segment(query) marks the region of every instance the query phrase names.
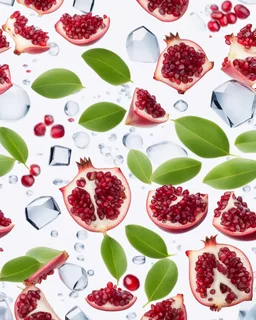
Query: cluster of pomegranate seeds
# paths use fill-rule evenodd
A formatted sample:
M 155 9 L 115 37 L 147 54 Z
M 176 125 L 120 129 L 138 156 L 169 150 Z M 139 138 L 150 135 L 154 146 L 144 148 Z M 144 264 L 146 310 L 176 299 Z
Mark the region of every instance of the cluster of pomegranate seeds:
M 35 182 L 35 178 L 34 177 L 38 176 L 40 174 L 41 170 L 40 166 L 36 164 L 32 164 L 29 169 L 29 172 L 30 174 L 22 176 L 21 178 L 21 182 L 23 186 L 27 187 L 31 187 L 34 183 Z
M 0 226 L 4 227 L 8 227 L 12 222 L 13 221 L 9 218 L 6 218 L 4 215 L 4 214 L 0 209 Z
M 88 295 L 87 299 L 91 302 L 92 302 L 99 306 L 102 306 L 108 303 L 117 307 L 121 307 L 129 304 L 133 298 L 133 296 L 130 292 L 120 289 L 122 288 L 117 288 L 117 286 L 110 282 L 108 284 L 107 282 L 107 287 L 99 290 L 96 290 L 92 291 L 92 293 Z
M 174 320 L 172 319 L 179 320 L 186 320 L 184 312 L 185 311 L 181 308 L 174 308 L 172 307 L 174 300 L 172 299 L 167 299 L 169 300 L 164 300 L 161 302 L 155 304 L 151 304 L 151 310 L 150 310 L 144 314 L 144 316 L 150 318 L 148 319 L 170 320 Z
M 189 190 L 184 190 L 180 187 L 176 188 L 170 185 L 166 186 L 163 186 L 157 189 L 151 201 L 150 208 L 153 213 L 153 217 L 155 217 L 158 221 L 162 221 L 164 223 L 170 222 L 173 223 L 178 223 L 184 225 L 191 223 L 195 221 L 198 215 L 206 210 L 207 204 L 203 199 L 204 195 L 199 193 L 193 194 L 189 194 Z
M 147 90 L 141 89 L 140 88 L 137 92 L 137 100 L 135 103 L 136 107 L 140 109 L 140 110 L 144 110 L 150 115 L 154 118 L 159 118 L 165 116 L 166 113 L 159 103 L 157 103 L 156 98 L 155 96 L 150 94 Z
M 240 30 L 236 36 L 237 42 L 242 45 L 247 49 L 249 49 L 252 47 L 256 46 L 256 29 L 252 30 L 252 24 L 248 24 Z M 227 35 L 226 34 L 225 39 L 226 44 L 230 45 L 231 43 L 230 39 L 230 35 Z
M 5 83 L 10 83 L 10 80 L 6 72 L 6 70 L 10 69 L 8 68 L 10 67 L 6 64 L 5 64 L 1 66 L 0 64 L 0 85 L 3 85 Z
M 54 319 L 53 319 L 51 314 L 47 312 L 37 312 L 35 313 L 30 316 L 25 318 L 24 320 L 56 320 Z
M 173 1 L 167 0 L 148 0 L 148 6 L 147 4 L 148 9 L 150 12 L 154 12 L 157 8 L 161 15 L 171 15 L 175 17 L 180 17 L 184 9 L 188 4 L 188 0 L 171 0 Z
M 44 136 L 46 132 L 46 126 L 50 126 L 54 123 L 54 117 L 51 115 L 45 115 L 44 118 L 44 124 L 43 122 L 36 124 L 34 128 L 34 132 L 36 136 Z M 65 129 L 63 125 L 58 124 L 51 126 L 51 129 L 50 133 L 51 137 L 56 139 L 61 138 L 65 135 Z
M 0 53 L 3 49 L 4 50 L 9 47 L 9 42 L 7 42 L 7 40 L 5 36 L 4 37 L 3 32 L 1 28 L 0 30 Z
M 41 1 L 37 0 L 24 0 L 24 4 L 27 6 L 31 6 L 35 7 L 36 10 L 41 11 L 47 11 L 52 8 L 52 6 L 56 5 L 57 3 L 57 1 L 55 0 L 45 0 Z
M 256 79 L 256 57 L 254 57 L 250 56 L 243 60 L 244 59 L 235 59 L 233 62 L 234 67 L 239 71 L 247 78 L 251 81 L 255 81 Z
M 28 290 L 26 294 L 24 293 L 19 296 L 19 300 L 17 302 L 17 310 L 18 316 L 22 319 L 29 320 L 34 318 L 29 318 L 31 317 L 27 315 L 29 314 L 37 308 L 38 302 L 39 301 L 41 297 L 40 294 L 40 290 L 34 291 L 36 290 Z

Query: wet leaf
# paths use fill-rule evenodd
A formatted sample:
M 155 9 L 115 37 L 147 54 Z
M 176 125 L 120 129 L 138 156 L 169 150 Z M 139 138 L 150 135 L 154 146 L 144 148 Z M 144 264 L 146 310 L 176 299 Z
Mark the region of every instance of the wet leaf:
M 4 176 L 6 174 L 11 171 L 14 166 L 15 162 L 15 159 L 8 157 L 4 155 L 0 155 L 0 176 Z
M 236 147 L 241 151 L 245 153 L 252 153 L 256 152 L 256 130 L 250 130 L 252 131 L 248 131 L 241 134 L 236 138 L 235 143 Z
M 25 256 L 29 256 L 35 259 L 40 262 L 40 263 L 45 264 L 49 262 L 58 256 L 63 252 L 61 251 L 60 251 L 46 247 L 35 247 L 27 252 Z
M 127 159 L 127 163 L 128 167 L 133 175 L 139 179 L 141 181 L 148 184 L 151 184 L 152 166 L 152 165 L 148 157 L 142 152 L 137 150 L 131 149 L 128 154 Z

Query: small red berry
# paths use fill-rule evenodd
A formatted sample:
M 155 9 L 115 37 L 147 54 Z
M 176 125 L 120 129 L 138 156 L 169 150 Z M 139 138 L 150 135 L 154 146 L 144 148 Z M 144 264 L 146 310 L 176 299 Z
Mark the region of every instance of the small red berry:
M 227 12 L 227 17 L 229 25 L 230 24 L 235 24 L 237 20 L 237 16 L 234 14 L 236 13 L 230 12 L 228 14 Z
M 22 185 L 26 187 L 30 187 L 34 184 L 35 180 L 33 176 L 31 175 L 24 175 L 23 177 L 22 175 L 21 181 Z
M 213 11 L 218 11 L 219 9 L 220 8 L 216 5 L 214 4 L 210 6 L 210 9 Z
M 34 132 L 36 136 L 44 136 L 46 131 L 46 127 L 44 123 L 38 123 L 34 128 Z
M 64 126 L 60 125 L 54 125 L 53 127 L 52 125 L 51 132 L 51 137 L 54 138 L 62 138 L 64 136 L 65 132 Z
M 226 15 L 224 15 L 219 21 L 220 25 L 223 27 L 227 26 L 228 24 L 228 19 Z
M 40 166 L 36 164 L 32 164 L 30 167 L 30 174 L 34 176 L 38 176 L 40 174 L 41 170 Z
M 138 278 L 136 276 L 129 274 L 128 275 L 127 274 L 123 280 L 123 283 L 124 287 L 128 289 L 129 291 L 133 291 L 137 290 L 140 286 L 140 282 Z
M 224 15 L 223 12 L 219 11 L 213 11 L 211 14 L 211 18 L 213 19 L 217 19 L 217 20 L 221 19 Z
M 224 1 L 221 6 L 221 8 L 224 12 L 228 12 L 231 11 L 232 7 L 232 2 L 230 1 Z
M 70 122 L 74 122 L 76 120 L 73 118 L 68 118 L 69 123 Z
M 54 119 L 52 115 L 45 115 L 44 118 L 44 123 L 48 126 L 52 125 L 54 123 Z
M 246 19 L 250 14 L 250 12 L 248 8 L 243 5 L 239 4 L 235 6 L 234 9 L 235 12 L 237 17 L 241 19 Z
M 213 32 L 218 32 L 220 29 L 220 25 L 218 21 L 212 20 L 208 22 L 208 29 Z

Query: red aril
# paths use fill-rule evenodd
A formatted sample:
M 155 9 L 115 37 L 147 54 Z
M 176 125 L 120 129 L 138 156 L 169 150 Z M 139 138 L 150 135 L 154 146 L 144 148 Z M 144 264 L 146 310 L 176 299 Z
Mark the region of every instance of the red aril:
M 38 123 L 34 128 L 34 132 L 36 136 L 44 136 L 46 132 L 46 127 L 44 123 Z
M 210 7 L 211 10 L 214 11 L 218 11 L 219 9 L 218 5 L 214 4 L 213 3 Z
M 227 14 L 227 19 L 229 24 L 235 24 L 237 21 L 237 17 L 235 13 L 231 12 L 230 12 L 228 13 Z
M 9 49 L 10 49 L 10 45 L 6 38 L 3 34 L 3 32 L 1 28 L 0 30 L 0 53 L 4 52 Z
M 228 12 L 231 11 L 232 7 L 233 6 L 231 1 L 224 1 L 221 6 L 221 8 L 224 12 Z
M 29 174 L 31 175 L 26 175 L 22 176 L 21 181 L 22 185 L 26 187 L 30 187 L 34 184 L 35 180 L 33 176 L 34 175 Z
M 9 68 L 10 67 L 6 64 L 2 65 L 0 65 L 0 94 L 4 93 L 6 91 L 11 87 L 12 87 L 11 76 Z
M 220 25 L 223 27 L 227 26 L 228 24 L 228 20 L 226 15 L 224 15 L 219 21 Z
M 241 19 L 247 19 L 245 18 L 249 17 L 250 13 L 249 9 L 244 6 L 244 5 L 239 4 L 235 6 L 234 9 L 235 12 L 237 17 Z
M 34 176 L 38 176 L 40 174 L 41 170 L 40 166 L 36 164 L 32 164 L 30 167 L 30 174 Z
M 5 214 L 0 210 L 0 238 L 4 237 L 6 235 L 13 229 L 14 225 L 12 222 L 13 221 L 9 218 L 7 218 L 3 215 Z
M 51 127 L 51 137 L 56 139 L 61 138 L 65 135 L 65 129 L 63 125 L 55 125 Z
M 140 286 L 140 282 L 138 278 L 136 276 L 129 274 L 124 277 L 123 282 L 124 287 L 130 291 L 134 291 L 138 290 Z
M 208 29 L 212 32 L 218 32 L 220 29 L 220 22 L 218 21 L 212 20 L 208 22 Z
M 51 13 L 55 11 L 62 5 L 64 0 L 17 0 L 18 3 L 22 4 L 30 9 L 31 9 L 37 12 L 39 16 L 43 16 L 42 15 Z
M 220 11 L 213 11 L 211 14 L 211 18 L 213 19 L 217 19 L 217 20 L 221 19 L 224 15 L 224 13 Z
M 243 46 L 246 48 L 244 49 L 249 49 L 252 47 L 256 47 L 256 29 L 253 29 L 252 31 L 252 24 L 248 24 L 240 30 L 236 36 L 237 42 Z M 230 39 L 230 35 L 227 35 L 228 36 L 225 36 L 226 42 L 229 46 L 231 44 Z M 255 52 L 255 48 L 249 51 Z
M 44 121 L 45 125 L 49 126 L 53 124 L 54 122 L 54 117 L 51 115 L 45 115 L 44 117 Z

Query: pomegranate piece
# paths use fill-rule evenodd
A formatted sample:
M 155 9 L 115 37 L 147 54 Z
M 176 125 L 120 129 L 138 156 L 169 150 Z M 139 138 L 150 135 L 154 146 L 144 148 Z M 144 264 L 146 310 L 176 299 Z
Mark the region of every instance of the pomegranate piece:
M 5 214 L 0 210 L 0 238 L 4 237 L 6 235 L 13 229 L 14 225 L 12 222 L 13 221 L 9 218 L 7 218 L 3 215 Z
M 15 302 L 14 308 L 15 316 L 16 320 L 31 320 L 35 319 L 42 320 L 61 320 L 56 314 L 46 299 L 42 291 L 36 287 L 32 285 L 25 288 L 17 298 Z
M 30 175 L 26 175 L 22 176 L 21 181 L 22 185 L 26 187 L 30 187 L 34 184 L 35 180 L 33 176 L 34 175 L 28 174 Z
M 208 209 L 208 195 L 199 193 L 194 194 L 190 194 L 188 190 L 184 190 L 180 187 L 175 188 L 174 186 L 169 185 L 167 186 L 163 186 L 153 191 L 149 191 L 147 199 L 147 212 L 150 218 L 157 226 L 166 231 L 174 233 L 180 233 L 188 231 L 199 225 L 206 217 Z
M 245 47 L 245 49 L 249 49 L 252 48 L 252 50 L 248 50 L 248 52 L 255 52 L 255 48 L 253 48 L 251 47 L 256 47 L 256 29 L 252 30 L 252 24 L 248 24 L 240 30 L 236 36 L 236 39 L 238 43 Z M 226 35 L 225 37 L 226 41 L 225 40 L 226 44 L 231 45 L 230 37 L 231 37 L 230 35 Z
M 130 291 L 134 291 L 138 290 L 140 286 L 140 282 L 138 278 L 136 276 L 129 274 L 124 277 L 123 282 L 124 287 Z
M 15 42 L 15 48 L 14 53 L 18 55 L 22 53 L 38 54 L 49 50 L 50 46 L 47 43 L 49 39 L 48 34 L 40 29 L 37 29 L 33 26 L 27 26 L 28 19 L 24 16 L 18 11 L 15 11 L 7 20 L 3 26 L 3 30 L 7 32 L 11 36 Z
M 91 12 L 87 13 L 88 14 L 70 16 L 69 14 L 63 14 L 59 21 L 55 24 L 55 28 L 58 33 L 68 41 L 73 44 L 78 45 L 88 45 L 97 41 L 102 37 L 103 37 L 108 30 L 110 25 L 110 18 L 105 15 L 103 17 L 97 16 L 93 16 Z
M 0 94 L 4 93 L 6 91 L 11 87 L 12 87 L 11 76 L 9 68 L 10 67 L 6 64 L 2 65 L 0 65 Z
M 147 90 L 136 88 L 134 92 L 128 115 L 125 124 L 129 125 L 141 127 L 151 127 L 164 122 L 168 121 L 169 116 L 157 101 L 155 96 L 150 94 Z
M 40 166 L 36 164 L 32 164 L 30 167 L 30 174 L 34 176 L 38 176 L 40 174 L 41 170 Z
M 80 159 L 78 166 L 79 171 L 77 175 L 69 184 L 64 187 L 60 188 L 63 196 L 66 207 L 72 217 L 79 225 L 88 230 L 94 232 L 101 232 L 106 233 L 106 231 L 114 228 L 122 222 L 129 210 L 131 198 L 131 193 L 129 185 L 120 168 L 110 168 L 98 169 L 93 167 L 90 159 L 83 158 L 84 160 Z
M 208 29 L 212 32 L 218 32 L 220 29 L 220 23 L 219 21 L 211 20 L 210 22 L 209 20 L 207 27 L 208 25 Z
M 190 40 L 181 40 L 177 32 L 176 36 L 173 35 L 167 36 L 165 40 L 167 47 L 160 56 L 158 62 L 154 75 L 154 79 L 162 82 L 172 87 L 178 91 L 178 93 L 183 94 L 196 83 L 209 71 L 214 67 L 214 63 L 209 61 L 205 53 L 199 45 Z
M 179 320 L 187 320 L 187 317 L 186 308 L 184 304 L 183 294 L 179 294 L 176 296 L 162 301 L 151 305 L 151 309 L 145 313 L 141 319 L 142 320 L 158 320 L 162 319 Z
M 44 123 L 38 123 L 34 128 L 34 134 L 37 136 L 44 136 L 46 132 L 46 127 Z
M 44 118 L 44 122 L 46 126 L 49 126 L 53 124 L 54 122 L 54 117 L 51 115 L 45 115 Z
M 171 22 L 179 19 L 184 15 L 188 8 L 189 2 L 189 0 L 160 0 L 162 1 L 156 0 L 137 0 L 137 1 L 141 6 L 144 10 L 145 10 L 150 14 L 160 20 L 166 22 Z
M 243 5 L 239 4 L 235 6 L 234 9 L 235 12 L 237 17 L 241 19 L 247 19 L 245 18 L 249 17 L 250 13 L 249 9 Z
M 5 36 L 4 37 L 3 32 L 1 28 L 0 31 L 0 53 L 4 52 L 9 49 L 10 49 L 9 41 L 8 43 L 7 40 Z
M 244 301 L 252 300 L 253 282 L 253 273 L 251 265 L 245 254 L 237 248 L 233 246 L 225 244 L 218 244 L 215 237 L 208 238 L 204 241 L 205 245 L 201 250 L 195 251 L 187 251 L 186 253 L 189 259 L 189 267 L 190 287 L 195 298 L 202 304 L 209 307 L 214 311 L 219 311 L 221 308 L 235 305 Z
M 234 14 L 236 13 L 230 12 L 228 13 L 227 14 L 227 19 L 229 24 L 235 24 L 237 21 L 237 16 Z
M 233 6 L 231 1 L 224 1 L 221 6 L 221 8 L 224 12 L 228 12 L 231 11 L 232 7 Z
M 37 12 L 39 16 L 43 16 L 42 15 L 51 13 L 55 11 L 62 5 L 64 0 L 17 0 L 17 2 Z
M 99 310 L 106 311 L 120 311 L 125 310 L 131 307 L 135 302 L 137 298 L 133 296 L 130 292 L 127 291 L 117 287 L 117 286 L 110 282 L 108 282 L 106 287 L 101 289 L 92 291 L 93 292 L 86 297 L 86 301 L 90 306 Z
M 64 126 L 60 125 L 54 125 L 53 127 L 52 125 L 51 132 L 51 137 L 56 139 L 61 138 L 65 135 L 65 130 Z

